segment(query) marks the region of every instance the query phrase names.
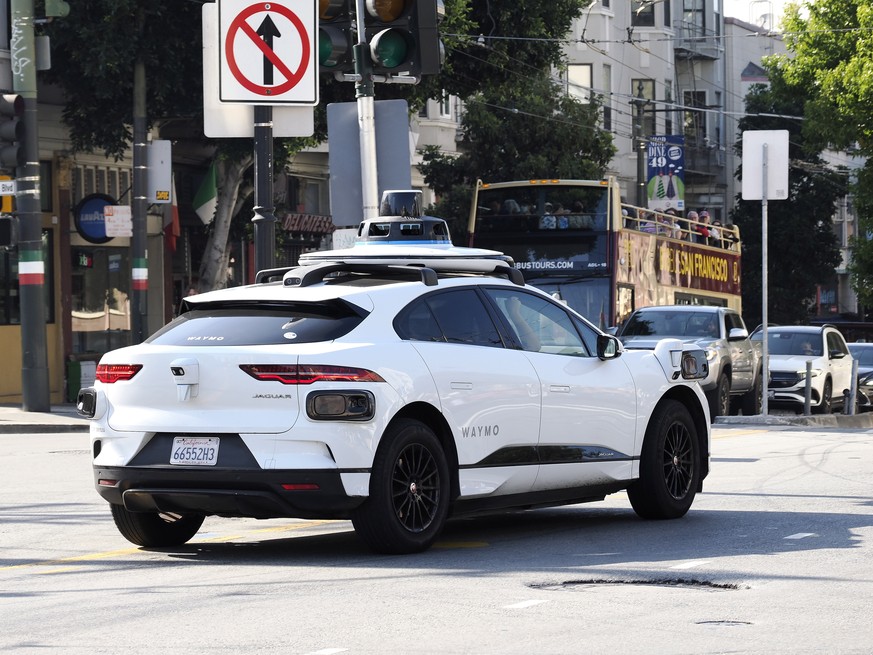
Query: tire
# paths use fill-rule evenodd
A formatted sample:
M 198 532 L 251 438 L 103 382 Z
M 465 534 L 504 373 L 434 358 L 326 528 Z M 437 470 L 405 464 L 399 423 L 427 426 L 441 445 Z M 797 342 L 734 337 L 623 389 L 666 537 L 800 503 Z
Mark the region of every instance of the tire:
M 204 520 L 204 516 L 191 514 L 183 515 L 171 513 L 132 512 L 120 505 L 111 504 L 111 511 L 115 524 L 122 536 L 135 545 L 146 547 L 162 547 L 177 546 L 185 543 L 197 533 Z
M 828 414 L 832 413 L 833 405 L 833 400 L 832 393 L 833 395 L 832 381 L 829 377 L 825 382 L 820 403 L 819 405 L 812 408 L 814 414 Z
M 449 508 L 449 468 L 443 448 L 433 431 L 423 423 L 409 419 L 401 419 L 386 432 L 375 457 L 371 473 L 369 498 L 352 514 L 352 523 L 359 536 L 373 551 L 389 554 L 413 553 L 423 551 L 430 547 L 441 532 L 447 519 Z
M 641 518 L 658 520 L 679 518 L 685 515 L 691 506 L 698 488 L 701 471 L 698 439 L 695 424 L 687 408 L 676 400 L 665 400 L 656 409 L 647 428 L 640 460 L 640 477 L 629 487 L 627 492 L 633 509 Z
M 719 378 L 716 388 L 706 394 L 709 405 L 711 421 L 714 422 L 717 416 L 726 416 L 730 414 L 731 395 L 730 394 L 731 386 L 730 379 L 727 373 L 722 373 Z
M 762 374 L 759 373 L 754 383 L 753 387 L 742 396 L 742 412 L 744 416 L 756 415 L 761 414 L 763 402 L 763 393 Z

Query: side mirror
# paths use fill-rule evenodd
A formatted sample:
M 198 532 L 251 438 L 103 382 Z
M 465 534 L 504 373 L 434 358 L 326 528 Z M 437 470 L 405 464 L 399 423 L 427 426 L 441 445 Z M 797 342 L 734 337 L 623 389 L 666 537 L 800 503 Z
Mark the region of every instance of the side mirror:
M 612 359 L 620 356 L 621 352 L 621 345 L 619 340 L 614 336 L 606 334 L 602 334 L 597 336 L 597 357 L 602 360 Z

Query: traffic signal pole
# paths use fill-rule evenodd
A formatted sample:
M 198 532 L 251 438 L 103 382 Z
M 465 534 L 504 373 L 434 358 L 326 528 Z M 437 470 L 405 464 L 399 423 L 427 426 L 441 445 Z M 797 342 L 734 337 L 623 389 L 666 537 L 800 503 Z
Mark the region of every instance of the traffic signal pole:
M 375 126 L 375 107 L 373 73 L 365 27 L 365 0 L 356 0 L 356 12 L 358 41 L 353 50 L 356 80 L 356 95 L 358 112 L 363 214 L 364 219 L 378 217 L 378 183 Z
M 11 60 L 13 90 L 24 98 L 24 164 L 16 168 L 16 205 L 20 223 L 19 256 L 19 286 L 22 356 L 22 407 L 24 411 L 41 412 L 51 411 L 47 359 L 45 317 L 45 268 L 43 254 L 40 178 L 37 120 L 37 89 L 33 22 L 34 12 L 34 0 L 11 0 L 12 37 Z

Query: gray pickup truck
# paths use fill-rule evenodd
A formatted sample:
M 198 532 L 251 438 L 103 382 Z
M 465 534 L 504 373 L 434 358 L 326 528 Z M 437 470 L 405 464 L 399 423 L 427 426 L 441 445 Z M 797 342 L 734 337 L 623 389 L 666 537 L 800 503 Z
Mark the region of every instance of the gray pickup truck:
M 678 305 L 640 308 L 633 312 L 616 333 L 627 349 L 652 349 L 658 341 L 664 338 L 679 338 L 685 342 L 695 344 L 706 352 L 710 372 L 700 383 L 708 399 L 712 418 L 740 411 L 745 415 L 760 414 L 762 399 L 762 363 L 760 342 L 754 343 L 749 339 L 749 333 L 740 315 L 735 311 L 724 307 Z

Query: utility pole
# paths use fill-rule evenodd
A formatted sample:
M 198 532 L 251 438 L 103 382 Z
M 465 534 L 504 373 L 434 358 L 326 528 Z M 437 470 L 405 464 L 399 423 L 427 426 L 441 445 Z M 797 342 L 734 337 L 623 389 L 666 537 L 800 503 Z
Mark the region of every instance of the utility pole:
M 358 111 L 360 152 L 361 162 L 363 219 L 378 217 L 378 182 L 375 125 L 375 95 L 372 66 L 366 34 L 365 21 L 365 0 L 356 0 L 356 13 L 358 42 L 353 48 L 356 82 L 355 86 Z
M 134 67 L 133 112 L 133 157 L 132 214 L 133 231 L 131 245 L 131 326 L 133 343 L 141 343 L 148 335 L 147 323 L 148 307 L 147 215 L 148 159 L 146 100 L 146 88 L 147 84 L 144 61 L 140 52 L 137 56 Z M 144 15 L 141 8 L 136 12 L 140 31 L 144 30 Z
M 24 163 L 16 168 L 16 206 L 20 222 L 19 257 L 19 289 L 21 320 L 22 366 L 22 407 L 24 411 L 43 412 L 50 411 L 50 389 L 48 377 L 45 320 L 45 270 L 42 235 L 38 126 L 37 121 L 37 88 L 33 22 L 34 18 L 34 0 L 11 0 L 12 27 L 10 45 L 13 90 L 23 98 L 25 134 L 23 143 Z
M 644 112 L 649 100 L 643 97 L 643 85 L 641 80 L 637 88 L 638 94 L 631 102 L 634 106 L 634 144 L 637 156 L 637 184 L 635 204 L 639 207 L 646 207 L 646 160 L 647 138 L 644 126 Z

